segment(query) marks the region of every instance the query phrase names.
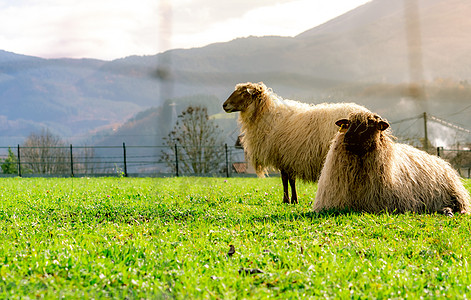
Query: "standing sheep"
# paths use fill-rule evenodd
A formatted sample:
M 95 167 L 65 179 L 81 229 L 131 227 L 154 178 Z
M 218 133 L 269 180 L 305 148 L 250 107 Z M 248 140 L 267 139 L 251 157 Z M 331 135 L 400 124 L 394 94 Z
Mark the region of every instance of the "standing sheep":
M 243 137 L 241 141 L 248 159 L 255 168 L 257 175 L 264 176 L 269 167 L 277 169 L 281 172 L 284 193 L 283 198 L 283 203 L 290 203 L 288 191 L 288 181 L 291 187 L 291 203 L 298 203 L 294 179 L 299 178 L 306 181 L 315 181 L 318 177 L 331 140 L 335 136 L 336 128 L 334 122 L 340 118 L 347 117 L 350 112 L 357 111 L 369 111 L 363 107 L 352 103 L 311 105 L 289 100 L 283 100 L 276 95 L 262 83 L 244 83 L 236 85 L 235 90 L 223 104 L 224 110 L 229 113 L 240 111 L 239 120 Z
M 351 114 L 348 119 L 340 119 L 336 123 L 340 128 L 332 143 L 319 179 L 318 189 L 314 205 L 314 211 L 318 212 L 325 209 L 334 208 L 347 208 L 357 211 L 362 211 L 374 213 L 385 211 L 392 213 L 403 213 L 407 211 L 419 213 L 429 213 L 440 212 L 453 217 L 453 212 L 470 213 L 470 197 L 463 185 L 456 171 L 444 160 L 408 145 L 395 143 L 388 129 L 389 124 L 376 114 L 364 112 Z

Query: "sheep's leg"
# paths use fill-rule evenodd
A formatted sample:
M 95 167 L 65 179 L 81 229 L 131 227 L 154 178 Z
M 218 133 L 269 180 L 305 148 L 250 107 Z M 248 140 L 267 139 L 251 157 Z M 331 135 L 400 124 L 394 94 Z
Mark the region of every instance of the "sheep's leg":
M 297 204 L 298 202 L 296 189 L 295 184 L 295 178 L 291 176 L 286 172 L 285 171 L 281 171 L 281 175 L 283 184 L 283 203 L 288 203 Z M 289 194 L 289 187 L 290 185 L 291 189 L 291 199 L 290 201 Z M 289 184 L 289 186 L 288 187 L 288 182 Z
M 288 191 L 288 178 L 289 178 L 286 172 L 282 171 L 281 170 L 281 174 L 283 186 L 283 203 L 290 203 L 290 201 Z
M 295 178 L 291 177 L 289 177 L 289 181 L 291 188 L 292 194 L 291 199 L 291 203 L 294 204 L 298 204 L 297 193 L 296 194 Z

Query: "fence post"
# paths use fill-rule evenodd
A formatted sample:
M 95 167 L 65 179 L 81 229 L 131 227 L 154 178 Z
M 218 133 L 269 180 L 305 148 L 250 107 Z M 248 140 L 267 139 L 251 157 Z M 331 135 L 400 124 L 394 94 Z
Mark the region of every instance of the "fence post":
M 124 161 L 123 159 L 124 163 L 124 177 L 128 177 L 127 168 L 126 150 L 125 142 L 123 142 L 123 155 Z
M 440 157 L 440 147 L 437 147 L 437 156 Z
M 22 176 L 21 171 L 21 161 L 20 150 L 20 146 L 18 143 L 17 150 L 17 154 L 18 170 L 18 176 L 20 177 Z
M 175 149 L 175 156 L 176 172 L 176 177 L 179 177 L 179 173 L 178 158 L 178 151 L 177 144 L 174 145 Z
M 226 177 L 230 177 L 229 170 L 229 166 L 228 151 L 228 147 L 226 142 L 225 144 L 225 152 L 226 168 Z
M 74 177 L 73 160 L 73 147 L 71 143 L 70 146 L 70 163 L 71 177 Z

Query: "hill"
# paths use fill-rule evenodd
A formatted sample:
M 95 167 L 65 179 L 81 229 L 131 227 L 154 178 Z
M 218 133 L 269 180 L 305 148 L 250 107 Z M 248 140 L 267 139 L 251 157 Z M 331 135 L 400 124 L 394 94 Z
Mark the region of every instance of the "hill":
M 143 105 L 143 100 L 130 97 L 126 99 L 118 97 L 109 91 L 96 89 L 92 92 L 85 81 L 92 77 L 105 72 L 106 63 L 102 61 L 85 59 L 80 60 L 64 59 L 57 59 L 49 60 L 21 55 L 0 51 L 0 103 L 1 107 L 0 116 L 0 135 L 4 137 L 2 144 L 13 145 L 20 142 L 22 137 L 39 128 L 46 127 L 63 136 L 68 137 L 86 134 L 90 131 L 102 127 L 107 127 L 120 124 L 147 105 Z M 132 87 L 126 84 L 127 89 Z
M 427 0 L 407 1 L 374 0 L 324 24 L 306 31 L 294 37 L 249 37 L 193 49 L 175 49 L 152 56 L 134 56 L 112 61 L 58 59 L 50 60 L 0 52 L 0 136 L 24 136 L 35 127 L 46 126 L 67 137 L 87 136 L 101 128 L 115 128 L 140 111 L 161 105 L 168 99 L 205 95 L 219 99 L 219 107 L 238 82 L 263 81 L 281 96 L 315 103 L 326 101 L 355 101 L 377 111 L 390 120 L 396 120 L 418 115 L 424 111 L 445 118 L 452 117 L 453 121 L 471 128 L 471 114 L 465 108 L 469 105 L 471 69 L 471 45 L 467 42 L 471 36 L 471 2 L 464 0 Z M 132 135 L 133 127 L 127 124 L 128 134 Z

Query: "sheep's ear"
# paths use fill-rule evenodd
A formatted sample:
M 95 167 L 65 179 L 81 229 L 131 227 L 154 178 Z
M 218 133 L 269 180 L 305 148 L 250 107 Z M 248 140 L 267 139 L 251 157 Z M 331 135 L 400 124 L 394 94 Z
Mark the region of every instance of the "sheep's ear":
M 335 122 L 335 123 L 338 127 L 339 125 L 339 132 L 346 132 L 348 128 L 349 124 L 349 120 L 345 119 L 341 119 Z
M 341 119 L 337 121 L 336 120 L 335 124 L 340 127 L 344 126 L 348 126 L 349 122 L 349 120 L 347 119 Z
M 377 128 L 378 130 L 383 131 L 387 129 L 390 125 L 386 122 L 385 121 L 381 121 L 377 123 Z

